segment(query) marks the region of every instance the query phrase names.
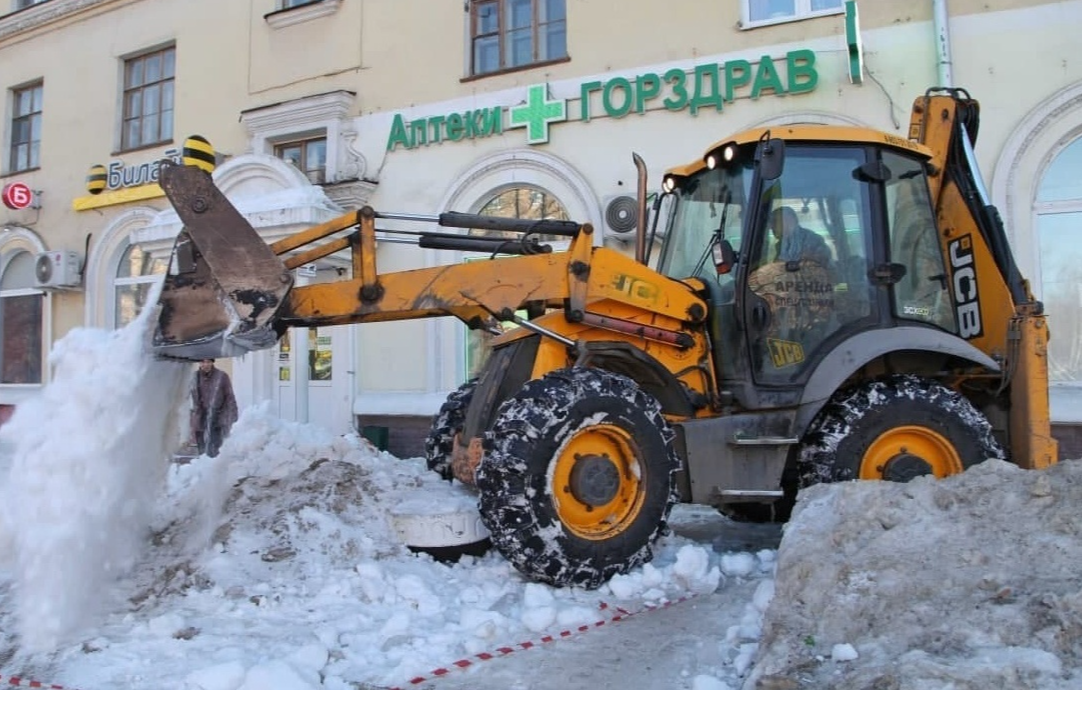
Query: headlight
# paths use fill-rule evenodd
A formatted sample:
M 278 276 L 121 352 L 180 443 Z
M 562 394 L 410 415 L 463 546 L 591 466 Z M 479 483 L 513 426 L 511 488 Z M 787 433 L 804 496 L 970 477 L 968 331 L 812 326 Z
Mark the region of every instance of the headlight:
M 712 170 L 720 165 L 730 163 L 736 157 L 737 149 L 735 144 L 730 143 L 713 150 L 706 156 L 705 161 L 707 168 Z

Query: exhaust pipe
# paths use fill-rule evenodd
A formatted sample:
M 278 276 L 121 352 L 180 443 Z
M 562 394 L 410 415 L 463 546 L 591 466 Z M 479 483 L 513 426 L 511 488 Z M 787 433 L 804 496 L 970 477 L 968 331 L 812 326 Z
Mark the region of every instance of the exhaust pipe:
M 647 169 L 644 161 L 639 154 L 633 152 L 633 158 L 637 171 L 637 211 L 635 259 L 640 263 L 646 264 L 646 229 L 647 207 Z

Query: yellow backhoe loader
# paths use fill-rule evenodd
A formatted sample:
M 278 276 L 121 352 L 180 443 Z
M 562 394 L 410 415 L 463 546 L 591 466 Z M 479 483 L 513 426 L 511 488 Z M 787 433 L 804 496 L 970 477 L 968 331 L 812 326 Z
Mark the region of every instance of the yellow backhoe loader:
M 798 490 L 811 484 L 858 479 L 904 481 L 923 475 L 945 477 L 993 456 L 1036 470 L 1057 462 L 1057 446 L 1050 433 L 1047 369 L 1048 320 L 1020 274 L 996 209 L 988 202 L 972 151 L 979 125 L 979 104 L 962 89 L 933 88 L 915 100 L 907 137 L 856 127 L 790 125 L 751 130 L 720 140 L 692 162 L 665 173 L 661 196 L 647 203 L 645 167 L 638 155 L 640 217 L 634 256 L 596 245 L 590 224 L 494 218 L 457 212 L 425 217 L 360 210 L 267 245 L 219 192 L 209 175 L 192 166 L 163 167 L 160 182 L 183 223 L 161 294 L 152 352 L 185 361 L 271 348 L 286 329 L 451 315 L 493 336 L 481 374 L 451 394 L 435 419 L 425 450 L 430 469 L 475 488 L 481 517 L 495 547 L 526 576 L 548 583 L 592 588 L 647 561 L 676 501 L 712 505 L 738 518 L 784 518 Z M 445 266 L 384 273 L 377 270 L 376 237 L 406 219 L 440 225 L 437 232 L 412 231 L 418 246 L 488 253 L 488 257 Z M 351 278 L 294 288 L 292 270 L 343 249 L 352 256 Z M 480 236 L 454 228 L 505 233 Z

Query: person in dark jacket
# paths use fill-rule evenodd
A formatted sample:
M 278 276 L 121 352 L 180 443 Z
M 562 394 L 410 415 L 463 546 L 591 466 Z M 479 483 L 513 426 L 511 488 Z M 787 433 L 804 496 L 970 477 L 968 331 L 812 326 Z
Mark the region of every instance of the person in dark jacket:
M 778 240 L 775 259 L 781 261 L 799 261 L 803 259 L 809 259 L 823 266 L 829 266 L 831 259 L 831 250 L 821 236 L 815 232 L 802 226 L 796 213 L 791 207 L 781 206 L 772 214 L 771 225 L 772 231 Z
M 213 359 L 204 359 L 199 362 L 199 367 L 194 376 L 191 391 L 192 406 L 190 417 L 191 443 L 197 446 L 200 454 L 206 454 L 212 457 L 217 456 L 222 443 L 229 433 L 238 416 L 238 410 L 230 379 L 227 373 L 215 367 Z

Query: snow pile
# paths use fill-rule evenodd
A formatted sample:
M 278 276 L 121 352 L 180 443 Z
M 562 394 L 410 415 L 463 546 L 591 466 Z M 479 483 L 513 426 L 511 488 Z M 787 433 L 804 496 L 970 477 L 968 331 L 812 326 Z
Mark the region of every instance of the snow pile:
M 779 546 L 775 597 L 765 612 L 758 662 L 744 684 L 748 688 L 870 689 L 1079 689 L 1082 679 L 1082 461 L 1063 462 L 1045 471 L 1028 471 L 1001 460 L 988 460 L 962 474 L 939 481 L 923 477 L 906 484 L 883 482 L 853 482 L 813 487 L 803 492 Z
M 114 579 L 128 571 L 142 550 L 151 510 L 168 465 L 169 448 L 177 446 L 178 417 L 191 367 L 157 360 L 143 353 L 144 328 L 134 325 L 115 331 L 79 328 L 55 344 L 48 359 L 54 370 L 52 382 L 39 394 L 19 405 L 11 420 L 0 429 L 0 440 L 13 443 L 11 469 L 1 490 L 6 500 L 0 503 L 0 565 L 9 561 L 13 571 L 19 615 L 14 625 L 26 649 L 51 650 L 67 635 L 95 621 L 101 610 L 108 608 Z

